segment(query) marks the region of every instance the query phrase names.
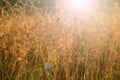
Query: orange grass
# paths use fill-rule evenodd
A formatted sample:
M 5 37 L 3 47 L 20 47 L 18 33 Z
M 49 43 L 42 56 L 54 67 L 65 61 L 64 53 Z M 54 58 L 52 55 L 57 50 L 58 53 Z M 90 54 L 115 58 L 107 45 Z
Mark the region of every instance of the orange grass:
M 12 15 L 1 15 L 0 18 L 0 80 L 119 80 L 120 78 L 120 12 L 119 8 L 110 8 L 112 9 L 108 12 L 102 11 L 94 12 L 90 14 L 85 14 L 79 15 L 80 18 L 74 16 L 74 14 L 71 14 L 58 11 L 57 10 L 53 13 L 45 11 L 43 15 L 40 11 L 35 12 L 30 15 L 26 14 L 25 13 L 16 15 L 17 14 L 12 13 Z M 48 64 L 48 68 L 46 70 L 46 64 Z

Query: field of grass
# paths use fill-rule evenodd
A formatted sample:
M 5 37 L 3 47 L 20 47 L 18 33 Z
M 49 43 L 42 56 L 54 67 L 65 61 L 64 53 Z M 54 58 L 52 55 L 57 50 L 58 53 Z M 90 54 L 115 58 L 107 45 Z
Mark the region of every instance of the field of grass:
M 120 80 L 120 12 L 119 5 L 118 5 L 108 10 L 97 10 L 87 14 L 83 13 L 78 14 L 66 13 L 63 9 L 61 10 L 53 10 L 53 12 L 50 12 L 50 10 L 41 11 L 41 10 L 37 11 L 33 11 L 33 13 L 27 14 L 23 11 L 20 12 L 22 13 L 16 14 L 13 8 L 13 14 L 9 14 L 4 13 L 0 15 L 0 80 Z

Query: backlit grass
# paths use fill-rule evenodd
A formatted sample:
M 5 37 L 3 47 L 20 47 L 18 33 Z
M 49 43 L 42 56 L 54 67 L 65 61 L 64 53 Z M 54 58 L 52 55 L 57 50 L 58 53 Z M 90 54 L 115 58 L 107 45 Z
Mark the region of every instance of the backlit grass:
M 115 6 L 110 9 L 111 10 L 106 11 L 98 9 L 98 10 L 92 12 L 87 14 L 81 13 L 81 15 L 76 14 L 68 13 L 63 9 L 61 10 L 53 9 L 52 11 L 45 9 L 45 11 L 41 12 L 42 9 L 34 11 L 29 14 L 24 11 L 18 14 L 19 13 L 14 12 L 10 15 L 7 11 L 5 14 L 1 14 L 0 19 L 0 80 L 119 80 L 120 78 L 120 13 L 119 6 Z M 13 10 L 16 9 L 14 6 Z M 74 15 L 79 15 L 77 16 Z

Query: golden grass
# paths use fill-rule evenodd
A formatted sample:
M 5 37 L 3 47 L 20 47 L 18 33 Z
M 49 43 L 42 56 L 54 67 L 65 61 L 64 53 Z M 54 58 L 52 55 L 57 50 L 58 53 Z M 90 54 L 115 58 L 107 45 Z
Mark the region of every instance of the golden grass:
M 108 12 L 102 11 L 94 12 L 90 14 L 83 14 L 76 17 L 72 14 L 60 12 L 51 13 L 47 12 L 44 14 L 38 11 L 33 14 L 29 15 L 25 14 L 25 13 L 17 15 L 1 15 L 0 18 L 0 80 L 119 80 L 120 78 L 120 22 L 120 13 L 119 9 L 113 8 Z

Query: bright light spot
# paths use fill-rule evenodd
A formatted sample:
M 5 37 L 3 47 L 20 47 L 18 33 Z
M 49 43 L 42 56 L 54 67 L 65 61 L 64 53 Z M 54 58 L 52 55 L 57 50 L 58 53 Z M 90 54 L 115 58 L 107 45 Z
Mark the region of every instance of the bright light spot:
M 71 0 L 70 2 L 70 6 L 76 9 L 79 8 L 83 8 L 88 7 L 88 5 L 86 1 L 84 0 L 73 0 L 75 1 Z
M 68 0 L 64 5 L 68 6 L 67 7 L 67 9 L 74 11 L 90 11 L 92 9 L 92 5 L 93 5 L 90 0 Z

